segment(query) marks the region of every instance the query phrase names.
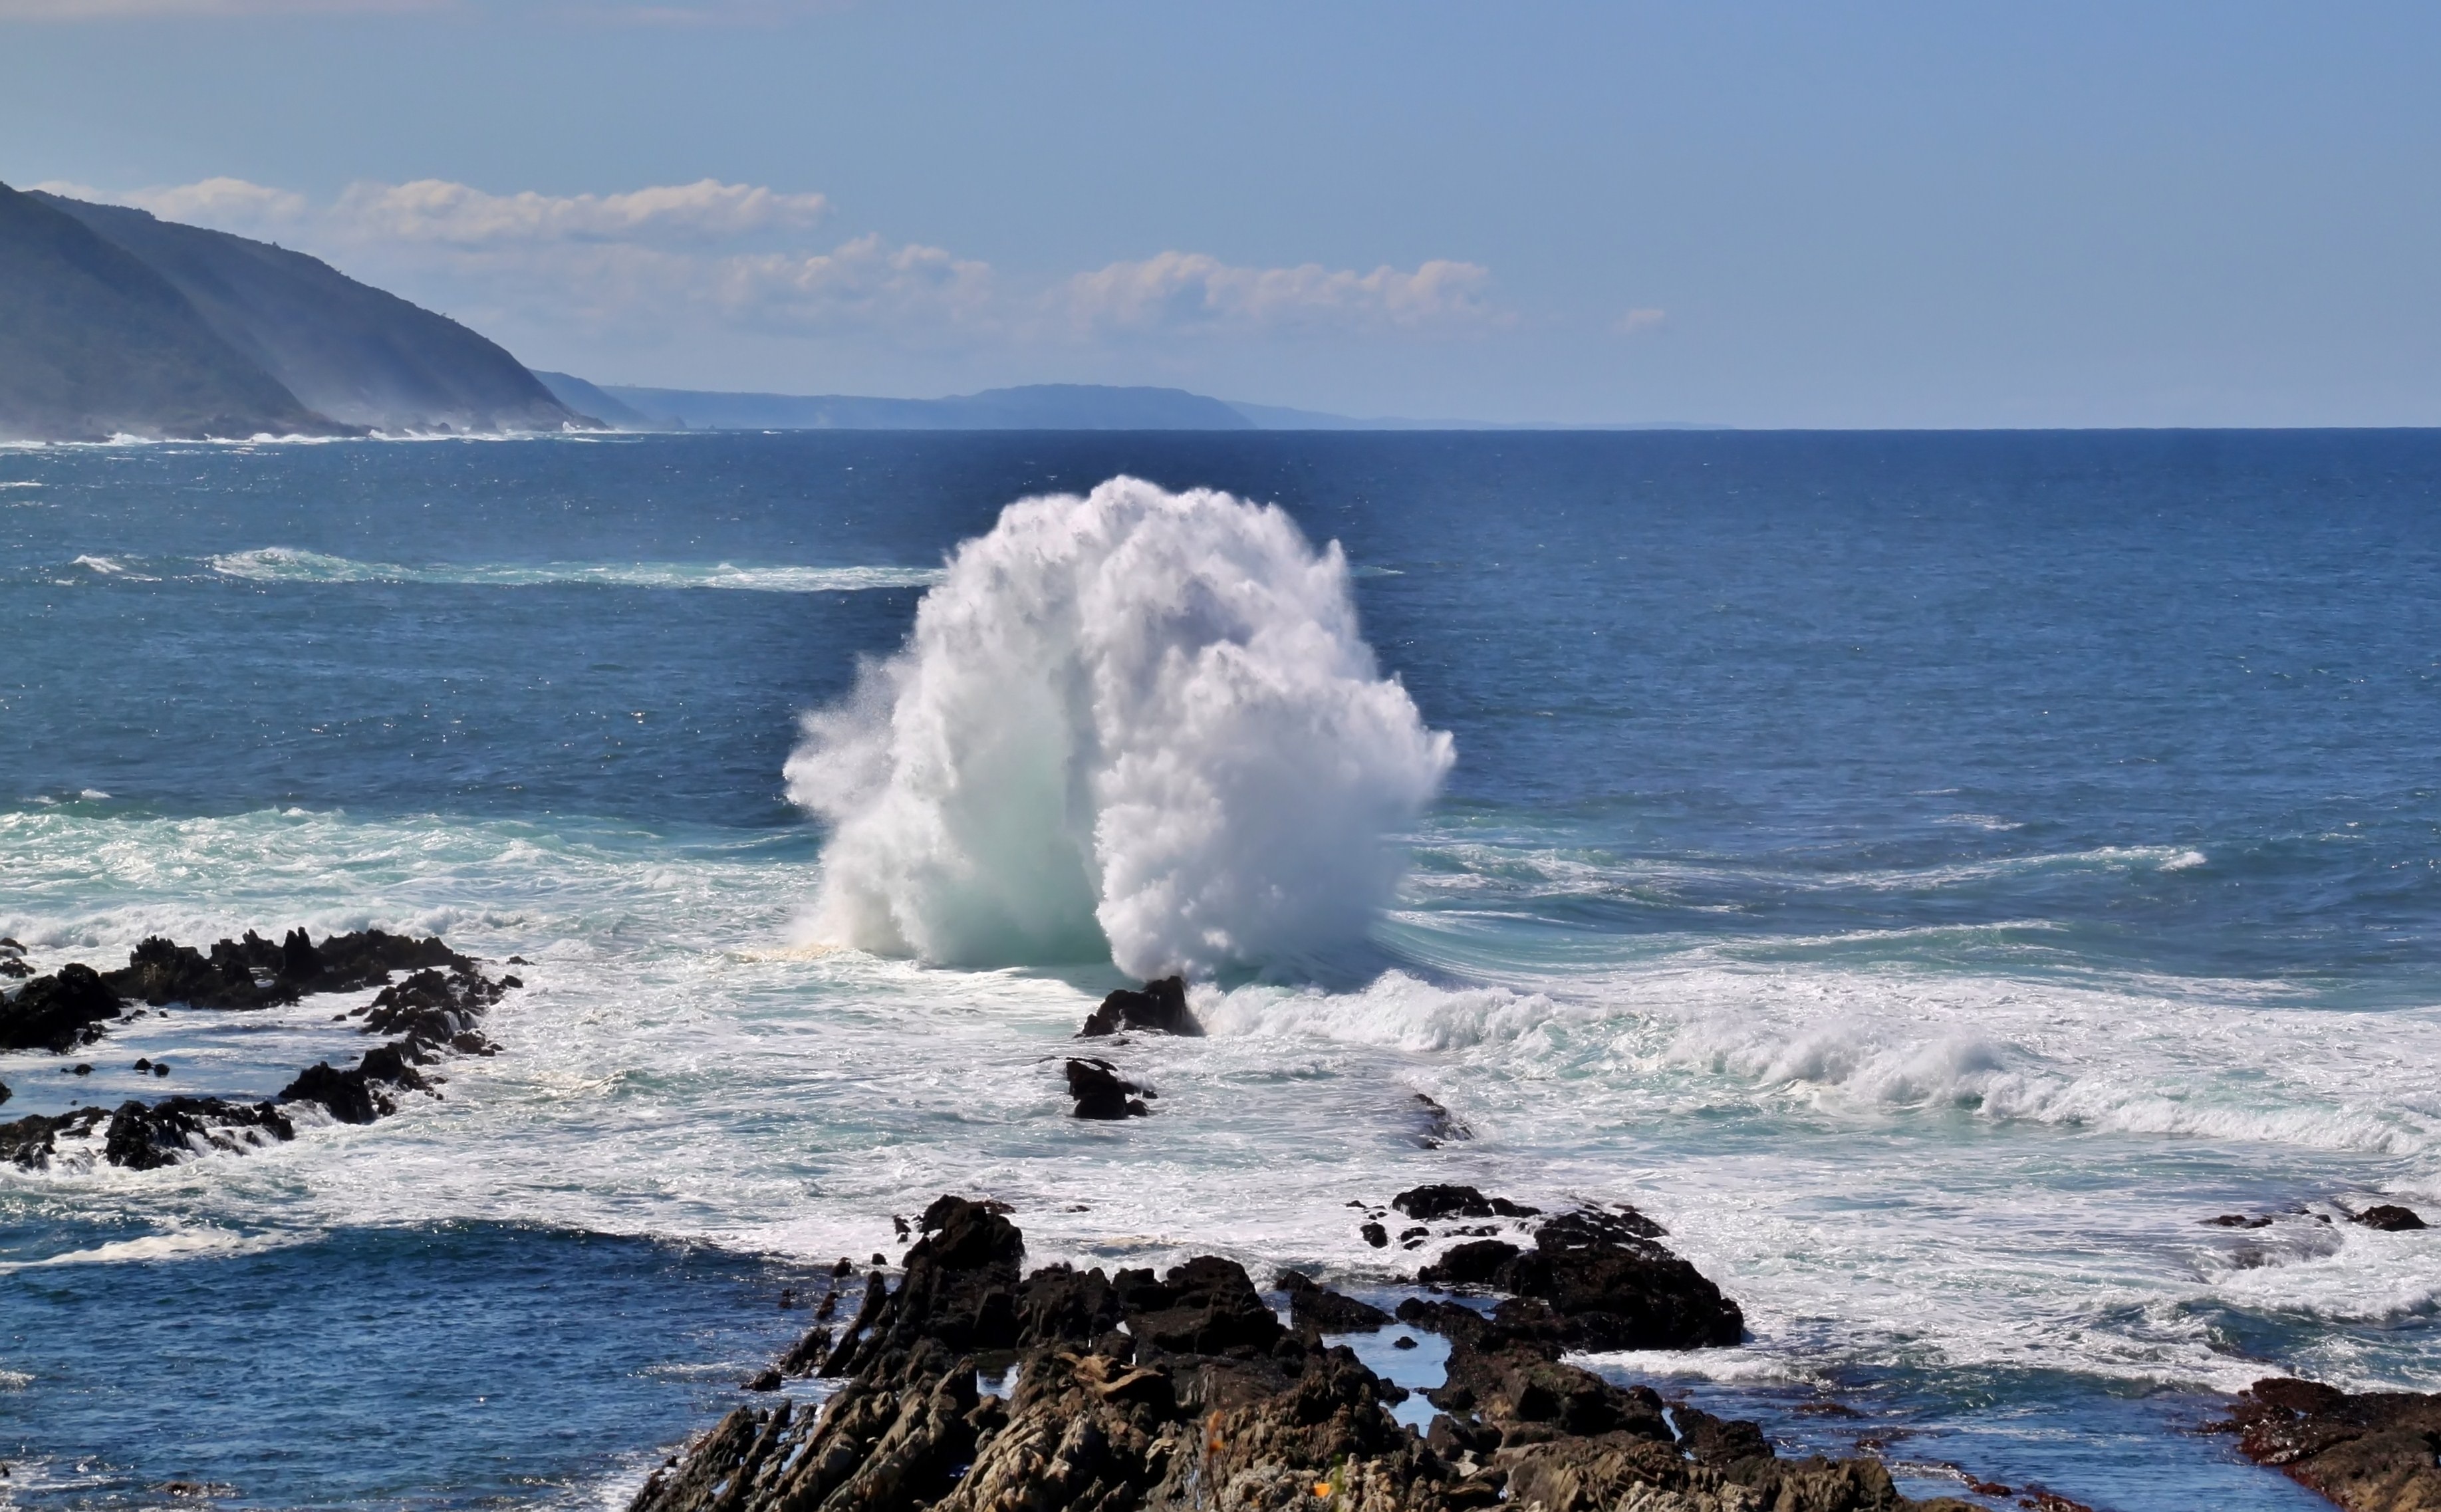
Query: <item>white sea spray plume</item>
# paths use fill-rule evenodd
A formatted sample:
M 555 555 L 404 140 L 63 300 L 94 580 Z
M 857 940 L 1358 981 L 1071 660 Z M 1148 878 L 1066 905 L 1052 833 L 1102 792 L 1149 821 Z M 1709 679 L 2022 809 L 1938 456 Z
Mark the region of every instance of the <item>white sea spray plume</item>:
M 1400 680 L 1383 675 L 1358 628 L 1346 558 L 1335 542 L 1316 551 L 1284 513 L 1206 489 L 1175 494 L 1121 477 L 1086 495 L 1036 497 L 1007 506 L 991 532 L 963 545 L 922 602 L 906 649 L 864 670 L 848 700 L 805 717 L 804 741 L 786 766 L 790 797 L 834 823 L 810 929 L 822 941 L 945 963 L 992 965 L 1100 956 L 1139 976 L 1311 960 L 1361 938 L 1394 889 L 1403 860 L 1392 838 L 1414 822 L 1453 764 L 1451 737 L 1428 729 Z

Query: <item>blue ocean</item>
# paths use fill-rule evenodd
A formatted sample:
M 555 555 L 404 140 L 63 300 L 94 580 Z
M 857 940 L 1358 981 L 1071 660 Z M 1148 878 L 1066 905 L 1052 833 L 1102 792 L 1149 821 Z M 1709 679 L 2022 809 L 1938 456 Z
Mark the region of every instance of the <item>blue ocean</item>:
M 892 1221 L 949 1191 L 1009 1202 L 1035 1261 L 1155 1266 L 1211 1251 L 1387 1299 L 1425 1256 L 1365 1242 L 1352 1203 L 1448 1180 L 1533 1202 L 1633 1201 L 1745 1310 L 1744 1346 L 1588 1359 L 1805 1449 L 1882 1454 L 1916 1495 L 2004 1482 L 2119 1512 L 2323 1504 L 2201 1429 L 2258 1377 L 2441 1390 L 2441 1238 L 2349 1223 L 2369 1203 L 2441 1203 L 2441 433 L 926 434 L 850 432 L 0 449 L 0 927 L 35 969 L 118 964 L 149 934 L 202 945 L 249 929 L 430 931 L 522 977 L 484 1027 L 499 1045 L 388 1119 L 156 1170 L 0 1168 L 0 1506 L 156 1506 L 170 1485 L 232 1508 L 614 1507 L 806 1324 L 789 1294 L 903 1246 Z M 172 1091 L 257 1098 L 360 1042 L 316 999 L 291 1009 L 156 1013 L 76 1053 L 0 1053 L 1 1120 Z M 1160 1093 L 1148 1119 L 1073 1120 L 1059 1065 L 1104 992 L 1184 964 L 1208 1037 L 1130 1043 L 1126 1067 Z

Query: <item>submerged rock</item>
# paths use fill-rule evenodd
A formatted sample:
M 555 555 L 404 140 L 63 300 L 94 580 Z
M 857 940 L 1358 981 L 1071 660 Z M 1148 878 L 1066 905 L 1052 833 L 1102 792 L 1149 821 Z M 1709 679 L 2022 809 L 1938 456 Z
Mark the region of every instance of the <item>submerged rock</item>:
M 1626 1506 L 1644 1512 L 1897 1512 L 1966 1508 L 1965 1503 L 1907 1501 L 1873 1461 L 1780 1461 L 1755 1427 L 1680 1409 L 1675 1431 L 1650 1389 L 1618 1387 L 1556 1359 L 1556 1347 L 1522 1336 L 1454 1351 L 1451 1384 L 1432 1395 L 1446 1411 L 1421 1438 L 1389 1412 L 1409 1394 L 1374 1375 L 1347 1348 L 1322 1348 L 1313 1329 L 1283 1329 L 1237 1262 L 1202 1255 L 1164 1272 L 1043 1268 L 1020 1280 L 1022 1236 L 985 1205 L 946 1196 L 929 1208 L 895 1293 L 877 1275 L 828 1368 L 852 1376 L 818 1413 L 789 1402 L 738 1408 L 645 1483 L 631 1512 L 1259 1512 L 1314 1507 L 1339 1512 L 1448 1512 L 1510 1504 L 1524 1512 L 1586 1512 Z M 996 1380 L 1015 1355 L 1014 1387 L 1005 1397 L 978 1389 L 980 1365 Z M 1295 1296 L 1330 1296 L 1301 1276 L 1283 1285 Z
M 1184 978 L 1174 976 L 1148 982 L 1142 990 L 1121 989 L 1112 992 L 1087 1019 L 1078 1037 L 1098 1037 L 1129 1030 L 1199 1037 L 1205 1033 L 1187 1006 Z
M 2226 1428 L 2238 1432 L 2241 1450 L 2256 1463 L 2276 1467 L 2350 1512 L 2428 1512 L 2441 1505 L 2441 1394 L 2374 1393 L 2352 1394 L 2301 1379 L 2279 1377 L 2259 1380 L 2242 1395 Z

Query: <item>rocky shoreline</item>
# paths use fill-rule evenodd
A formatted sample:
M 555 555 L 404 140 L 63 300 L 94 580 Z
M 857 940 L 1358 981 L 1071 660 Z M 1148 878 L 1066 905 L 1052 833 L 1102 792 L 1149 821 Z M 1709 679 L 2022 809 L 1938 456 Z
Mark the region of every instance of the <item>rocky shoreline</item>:
M 214 944 L 208 954 L 157 936 L 141 941 L 123 968 L 106 973 L 74 961 L 40 977 L 24 964 L 24 946 L 0 941 L 0 953 L 22 982 L 0 1000 L 0 1050 L 46 1050 L 63 1057 L 101 1041 L 112 1027 L 172 1005 L 239 1013 L 290 1005 L 313 996 L 382 988 L 371 1001 L 338 1017 L 361 1019 L 360 1033 L 389 1036 L 342 1070 L 324 1060 L 303 1070 L 273 1098 L 254 1102 L 188 1095 L 27 1116 L 0 1125 L 0 1159 L 30 1171 L 96 1160 L 135 1170 L 154 1169 L 203 1153 L 238 1153 L 296 1137 L 294 1112 L 307 1107 L 341 1123 L 367 1124 L 395 1111 L 408 1091 L 437 1095 L 441 1075 L 423 1070 L 446 1055 L 495 1053 L 477 1026 L 505 993 L 523 984 L 515 975 L 495 977 L 436 937 L 415 938 L 371 929 L 313 939 L 294 928 L 276 945 L 254 931 Z M 139 1059 L 136 1070 L 167 1078 L 172 1068 Z
M 738 1406 L 646 1480 L 628 1512 L 1452 1512 L 1506 1505 L 1526 1512 L 1969 1512 L 1993 1502 L 1905 1497 L 1876 1458 L 1781 1457 L 1758 1423 L 1721 1418 L 1568 1363 L 1572 1352 L 1734 1347 L 1745 1336 L 1739 1305 L 1662 1242 L 1667 1231 L 1630 1205 L 1584 1206 L 1554 1215 L 1456 1184 L 1431 1184 L 1360 1209 L 1360 1234 L 1377 1250 L 1446 1241 L 1393 1313 L 1289 1270 L 1273 1279 L 1287 1321 L 1237 1262 L 1206 1254 L 1166 1271 L 1022 1268 L 1023 1238 L 1003 1204 L 943 1195 L 925 1213 L 894 1290 L 877 1262 L 847 1322 L 834 1324 L 853 1269 L 842 1259 L 811 1329 L 745 1388 L 765 1395 L 809 1377 L 838 1383 L 824 1400 Z M 2441 1512 L 2441 1395 L 2352 1395 L 2301 1381 L 2264 1380 L 2245 1396 L 2229 1425 L 2246 1452 L 2353 1512 Z M 1177 978 L 1110 995 L 1079 1035 L 1119 1048 L 1125 1034 L 1201 1035 Z M 1444 1379 L 1417 1393 L 1372 1371 L 1339 1338 L 1400 1326 L 1447 1341 Z M 1146 1118 L 1157 1094 L 1098 1054 L 1064 1061 L 1075 1118 Z M 2091 1512 L 2057 1492 L 1982 1482 L 1960 1471 L 1964 1490 L 2040 1512 Z M 1421 1094 L 1424 1148 L 1470 1136 L 1447 1111 Z M 2392 1233 L 2423 1226 L 2409 1210 L 2382 1205 L 2349 1216 Z M 1393 1412 L 1419 1394 L 1433 1411 L 1419 1431 Z M 2242 1214 L 2205 1220 L 2221 1227 L 2254 1227 Z
M 1201 1255 L 1162 1273 L 1049 1266 L 1022 1274 L 1023 1237 L 998 1205 L 945 1195 L 927 1210 L 895 1290 L 875 1273 L 853 1318 L 838 1333 L 819 1324 L 782 1361 L 843 1381 L 818 1412 L 789 1402 L 738 1408 L 645 1483 L 630 1512 L 1017 1512 L 1301 1509 L 1631 1509 L 1635 1512 L 1967 1512 L 1967 1502 L 1904 1498 L 1875 1460 L 1781 1459 L 1754 1424 L 1721 1420 L 1640 1387 L 1619 1387 L 1560 1358 L 1575 1340 L 1630 1348 L 1735 1342 L 1742 1327 L 1734 1305 L 1623 1212 L 1586 1210 L 1547 1219 L 1496 1269 L 1541 1290 L 1502 1299 L 1488 1316 L 1451 1296 L 1399 1309 L 1407 1323 L 1445 1332 L 1451 1345 L 1445 1382 L 1422 1395 L 1437 1411 L 1421 1435 L 1391 1413 L 1411 1395 L 1323 1336 L 1390 1325 L 1383 1310 L 1289 1274 L 1290 1322 L 1284 1324 L 1239 1263 Z

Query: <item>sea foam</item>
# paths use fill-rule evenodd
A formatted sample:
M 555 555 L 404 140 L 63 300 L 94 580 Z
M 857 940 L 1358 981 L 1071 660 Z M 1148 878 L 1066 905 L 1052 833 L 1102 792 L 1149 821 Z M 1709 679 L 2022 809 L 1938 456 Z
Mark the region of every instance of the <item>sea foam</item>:
M 1108 957 L 1137 976 L 1312 961 L 1361 938 L 1395 886 L 1402 860 L 1391 838 L 1416 819 L 1452 765 L 1451 737 L 1429 729 L 1399 679 L 1383 675 L 1358 630 L 1346 559 L 1335 542 L 1316 552 L 1283 511 L 1207 490 L 1175 494 L 1122 477 L 1082 495 L 1041 496 L 1009 505 L 989 533 L 964 545 L 922 603 L 906 650 L 864 670 L 849 700 L 805 717 L 804 742 L 786 765 L 790 797 L 834 823 L 811 929 L 820 940 L 946 963 L 985 965 Z

